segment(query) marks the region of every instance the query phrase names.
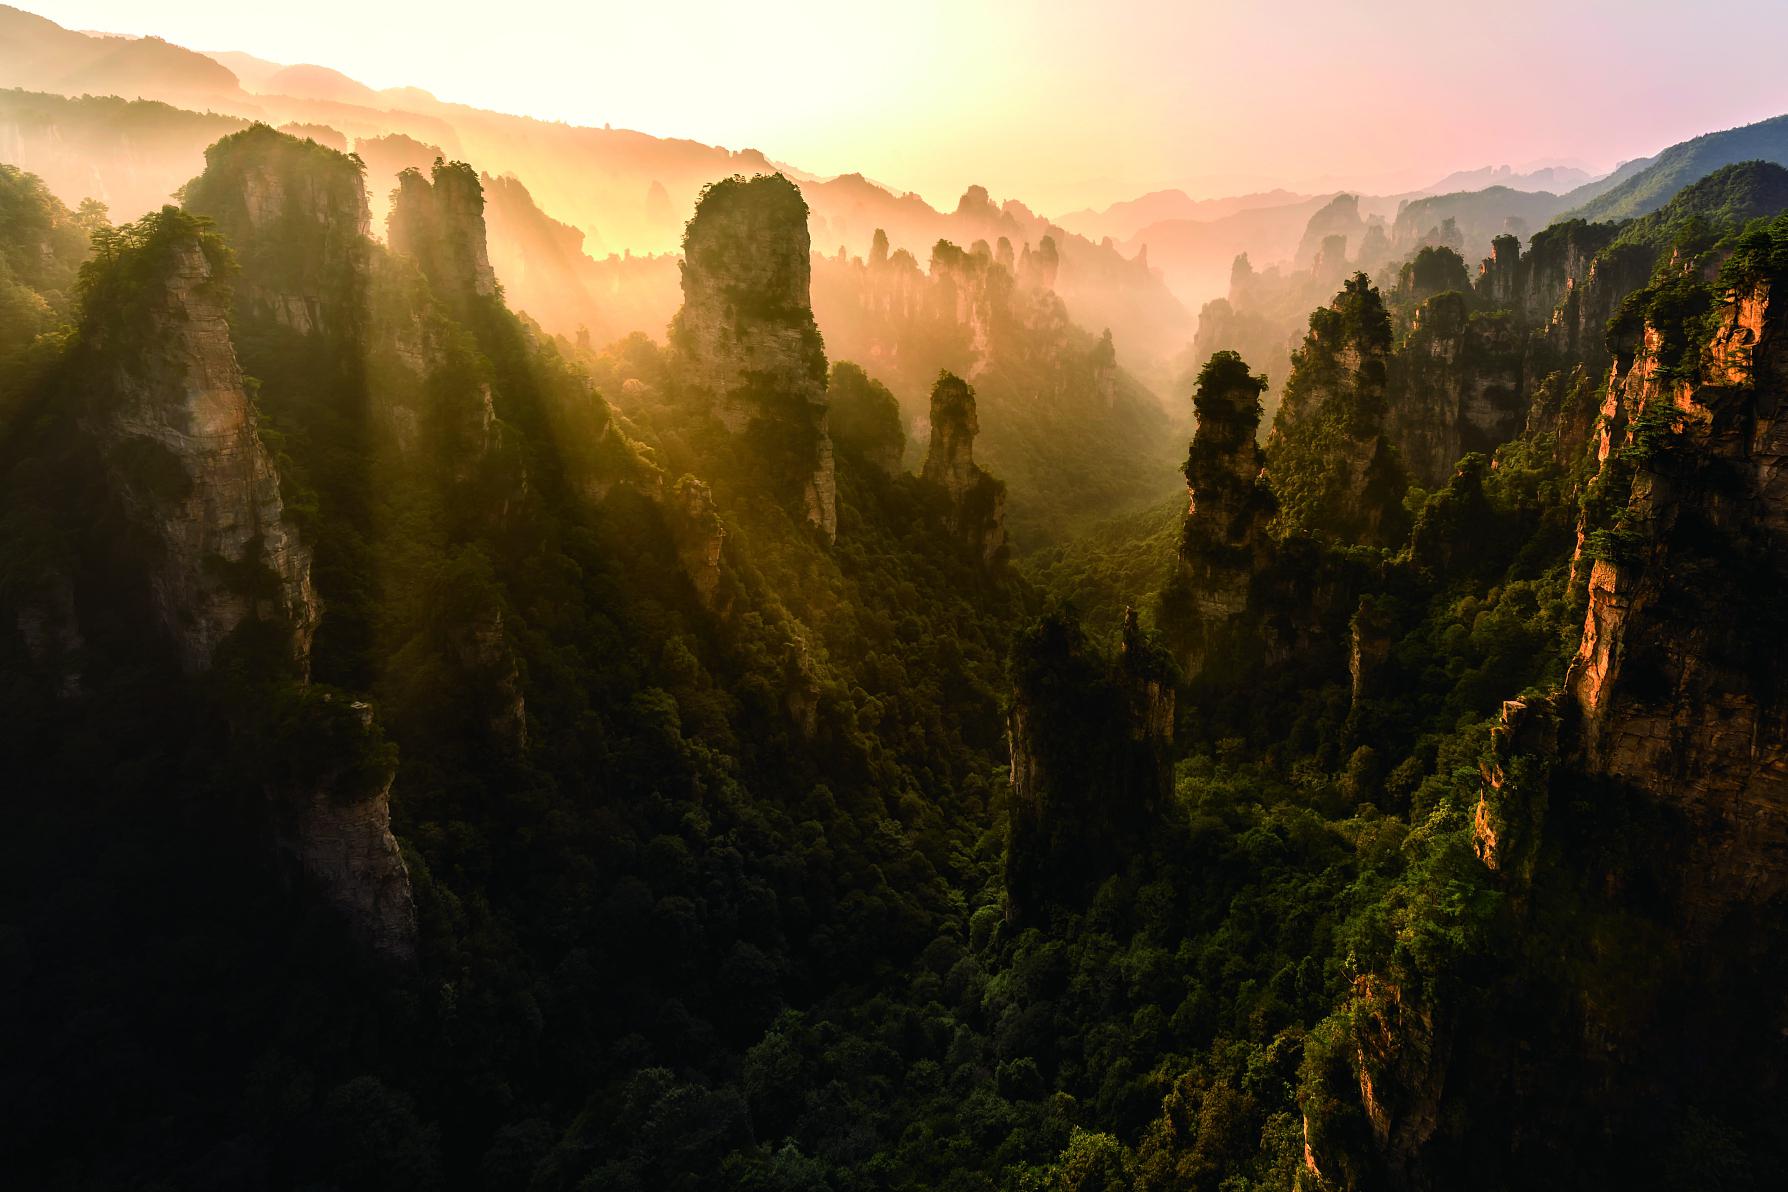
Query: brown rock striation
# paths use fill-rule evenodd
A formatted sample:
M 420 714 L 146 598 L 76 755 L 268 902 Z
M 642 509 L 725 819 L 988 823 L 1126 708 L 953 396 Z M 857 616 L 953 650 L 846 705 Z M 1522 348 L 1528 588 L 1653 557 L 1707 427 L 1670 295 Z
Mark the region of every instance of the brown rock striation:
M 1589 603 L 1583 637 L 1567 679 L 1567 692 L 1580 712 L 1582 763 L 1592 771 L 1640 788 L 1683 818 L 1681 900 L 1690 919 L 1712 919 L 1737 903 L 1761 903 L 1788 890 L 1788 715 L 1775 681 L 1788 657 L 1780 597 L 1788 582 L 1788 422 L 1781 410 L 1788 386 L 1784 309 L 1769 280 L 1754 280 L 1727 294 L 1706 350 L 1672 363 L 1667 331 L 1647 324 L 1636 353 L 1617 360 L 1612 371 L 1601 452 L 1605 480 L 1618 483 L 1621 464 L 1631 467 L 1630 493 L 1613 527 L 1590 539 Z

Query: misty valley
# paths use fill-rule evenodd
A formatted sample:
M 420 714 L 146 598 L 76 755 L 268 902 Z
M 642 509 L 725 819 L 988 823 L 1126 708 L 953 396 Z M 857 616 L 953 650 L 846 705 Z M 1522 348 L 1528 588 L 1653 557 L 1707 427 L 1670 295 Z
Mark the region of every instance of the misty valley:
M 965 178 L 952 206 L 858 173 L 811 172 L 778 154 L 462 103 L 315 65 L 104 32 L 0 6 L 0 1169 L 18 1189 L 1231 1192 L 1780 1186 L 1788 1142 L 1788 712 L 1788 508 L 1788 116 L 1713 128 L 1602 170 L 1543 156 L 1380 189 L 1304 185 L 1156 190 L 1057 214 Z

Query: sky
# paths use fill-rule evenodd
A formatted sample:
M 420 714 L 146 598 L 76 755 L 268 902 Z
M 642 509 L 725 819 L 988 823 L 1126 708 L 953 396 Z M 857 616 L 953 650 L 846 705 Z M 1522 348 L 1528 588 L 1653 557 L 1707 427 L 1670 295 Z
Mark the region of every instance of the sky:
M 948 207 L 971 182 L 1052 215 L 1177 186 L 1200 198 L 1279 186 L 1310 191 L 1346 187 L 1383 193 L 1425 185 L 1456 169 L 1566 163 L 1599 172 L 1696 134 L 1788 112 L 1788 74 L 1779 64 L 1788 36 L 1788 2 L 1727 0 L 1716 8 L 1673 0 L 1251 0 L 901 0 L 739 0 L 729 3 L 491 0 L 306 0 L 302 5 L 213 0 L 12 0 L 70 28 L 157 36 L 200 50 L 239 50 L 281 62 L 326 64 L 374 87 L 417 85 L 447 100 L 521 114 L 754 149 L 816 175 L 856 172 Z

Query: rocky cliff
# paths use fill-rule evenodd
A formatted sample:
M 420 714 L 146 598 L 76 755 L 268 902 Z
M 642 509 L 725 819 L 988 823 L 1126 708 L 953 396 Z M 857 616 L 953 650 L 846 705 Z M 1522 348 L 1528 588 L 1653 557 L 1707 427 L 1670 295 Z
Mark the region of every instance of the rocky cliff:
M 986 566 L 995 568 L 1004 562 L 1007 552 L 1004 518 L 1005 486 L 975 464 L 972 451 L 979 428 L 974 389 L 961 379 L 946 372 L 940 374 L 932 390 L 930 419 L 931 439 L 921 476 L 941 488 L 948 496 L 952 526 L 960 538 L 975 552 Z
M 298 758 L 294 767 L 269 766 L 268 788 L 282 851 L 295 860 L 311 885 L 318 889 L 361 945 L 386 962 L 405 967 L 415 961 L 417 924 L 409 870 L 390 828 L 390 793 L 396 773 L 395 752 L 385 747 L 369 704 L 308 690 L 300 695 L 305 717 L 316 729 L 302 738 L 305 745 L 319 747 L 317 755 Z
M 277 620 L 289 626 L 292 656 L 305 669 L 320 607 L 311 579 L 311 553 L 287 524 L 273 460 L 259 438 L 257 420 L 230 337 L 229 257 L 221 241 L 172 208 L 158 216 L 133 266 L 141 272 L 127 280 L 122 270 L 110 278 L 122 293 L 97 288 L 89 309 L 106 311 L 84 327 L 87 384 L 91 387 L 85 425 L 106 453 L 114 484 L 133 520 L 155 544 L 148 578 L 155 610 L 188 673 L 208 669 L 220 644 L 246 619 Z
M 706 190 L 686 231 L 682 277 L 684 302 L 672 325 L 670 338 L 692 388 L 705 397 L 714 416 L 732 433 L 745 435 L 765 454 L 773 482 L 793 490 L 807 519 L 830 540 L 836 537 L 837 522 L 834 468 L 827 422 L 825 349 L 811 311 L 808 210 L 796 185 L 779 175 L 724 179 Z
M 1481 1152 L 1472 1137 L 1508 1098 L 1566 1110 L 1594 1097 L 1609 1120 L 1672 1131 L 1683 1106 L 1763 1097 L 1778 1086 L 1783 1020 L 1780 999 L 1767 987 L 1782 945 L 1778 909 L 1788 888 L 1788 724 L 1775 678 L 1788 658 L 1784 563 L 1788 518 L 1782 397 L 1788 393 L 1788 319 L 1775 295 L 1788 269 L 1773 232 L 1744 236 L 1723 269 L 1685 255 L 1668 260 L 1611 337 L 1614 355 L 1592 450 L 1600 469 L 1585 498 L 1578 562 L 1587 573 L 1587 611 L 1561 690 L 1504 700 L 1481 753 L 1475 801 L 1463 804 L 1471 850 L 1496 900 L 1482 903 L 1491 929 L 1447 961 L 1394 959 L 1356 984 L 1338 1026 L 1327 1086 L 1344 1106 L 1306 1098 L 1310 1169 L 1339 1186 L 1439 1188 L 1466 1158 L 1557 1168 L 1566 1154 L 1609 1144 L 1595 1128 L 1574 1135 L 1534 1127 L 1534 1113 L 1507 1117 L 1522 1135 Z M 1587 383 L 1559 378 L 1563 406 L 1576 405 Z M 1359 1136 L 1348 1142 L 1349 1113 L 1358 1113 Z
M 1197 673 L 1218 634 L 1245 611 L 1253 578 L 1263 569 L 1270 546 L 1267 528 L 1275 505 L 1262 477 L 1264 455 L 1256 439 L 1266 378 L 1253 374 L 1234 351 L 1214 354 L 1201 371 L 1193 398 L 1198 423 L 1184 468 L 1189 502 L 1179 543 L 1176 594 L 1180 605 L 1172 616 L 1181 664 L 1188 673 Z
M 370 222 L 362 168 L 356 159 L 312 141 L 294 139 L 261 123 L 219 141 L 206 151 L 206 171 L 185 188 L 185 208 L 213 219 L 236 253 L 243 270 L 237 293 L 238 309 L 252 318 L 267 319 L 301 335 L 326 330 L 339 335 L 354 332 L 362 321 L 361 299 L 368 267 Z
M 1110 338 L 1075 325 L 1062 298 L 1050 288 L 1050 249 L 1001 237 L 963 247 L 938 240 L 924 263 L 902 249 L 887 252 L 886 238 L 870 244 L 868 259 L 841 254 L 813 258 L 815 311 L 835 357 L 860 363 L 898 398 L 906 425 L 920 428 L 928 416 L 930 390 L 941 369 L 975 385 L 982 432 L 976 443 L 977 459 L 1008 485 L 1007 529 L 1014 543 L 1038 543 L 1155 498 L 1171 475 L 1167 422 L 1159 402 L 1121 366 L 1127 326 L 1116 323 Z
M 682 566 L 703 605 L 711 611 L 724 611 L 722 584 L 722 562 L 727 532 L 716 510 L 710 486 L 692 475 L 683 475 L 673 486 L 667 510 L 667 517 Z
M 1074 902 L 1092 883 L 1120 870 L 1130 858 L 1147 850 L 1150 829 L 1164 812 L 1172 786 L 1171 749 L 1175 712 L 1175 677 L 1170 660 L 1142 637 L 1133 612 L 1127 611 L 1117 659 L 1102 658 L 1070 614 L 1055 610 L 1022 635 L 1014 648 L 1013 689 L 1007 720 L 1011 789 L 1006 870 L 1008 919 L 1023 919 L 1051 901 Z
M 205 675 L 251 623 L 259 627 L 232 655 L 230 682 L 255 673 L 264 685 L 226 711 L 231 736 L 279 738 L 295 722 L 281 709 L 285 703 L 340 722 L 344 709 L 307 685 L 312 642 L 323 608 L 312 581 L 311 546 L 301 541 L 286 513 L 273 456 L 261 440 L 257 410 L 244 381 L 230 327 L 232 260 L 221 239 L 193 217 L 170 208 L 106 241 L 107 261 L 93 276 L 74 367 L 86 392 L 81 424 L 104 454 L 109 483 L 142 545 L 130 551 L 144 570 L 152 611 L 188 674 Z M 415 927 L 406 869 L 389 830 L 388 794 L 394 767 L 387 758 L 368 782 L 363 767 L 338 770 L 332 761 L 269 773 L 265 789 L 283 848 L 297 858 L 307 877 L 368 947 L 385 958 L 406 962 L 413 956 Z M 339 739 L 345 750 L 376 737 L 369 707 L 356 705 Z M 291 680 L 261 673 L 257 651 L 268 641 L 290 659 Z M 275 304 L 264 313 L 280 322 L 285 308 Z M 277 297 L 278 287 L 262 284 L 261 293 Z
M 1472 314 L 1465 295 L 1452 290 L 1429 298 L 1416 308 L 1410 334 L 1391 359 L 1386 429 L 1413 481 L 1431 489 L 1445 483 L 1460 458 L 1471 452 L 1489 452 L 1521 433 L 1527 416 L 1524 338 L 1514 320 L 1504 313 Z
M 1566 685 L 1581 716 L 1583 762 L 1592 770 L 1644 790 L 1683 819 L 1682 899 L 1692 917 L 1714 917 L 1737 903 L 1762 903 L 1788 890 L 1788 718 L 1775 680 L 1788 656 L 1782 593 L 1788 588 L 1788 483 L 1783 480 L 1788 428 L 1780 410 L 1788 388 L 1788 341 L 1783 304 L 1770 277 L 1746 277 L 1723 296 L 1706 348 L 1672 361 L 1672 329 L 1647 322 L 1635 351 L 1617 358 L 1611 374 L 1601 453 L 1605 482 L 1628 490 L 1612 524 L 1589 538 L 1589 604 L 1582 641 Z
M 497 292 L 496 280 L 488 255 L 484 214 L 484 195 L 478 176 L 469 164 L 436 160 L 428 179 L 417 170 L 407 169 L 400 174 L 388 221 L 387 239 L 392 251 L 413 258 L 441 298 L 462 311 L 476 298 L 488 298 Z

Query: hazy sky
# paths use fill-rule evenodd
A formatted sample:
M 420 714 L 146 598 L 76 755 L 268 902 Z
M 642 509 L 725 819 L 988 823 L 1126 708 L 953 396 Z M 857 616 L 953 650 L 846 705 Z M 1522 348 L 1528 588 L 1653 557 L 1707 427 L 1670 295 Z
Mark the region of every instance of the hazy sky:
M 1454 169 L 1561 162 L 1600 169 L 1704 131 L 1788 112 L 1788 2 L 1724 0 L 1719 6 L 1659 0 L 1233 0 L 1010 0 L 902 0 L 568 3 L 533 0 L 308 0 L 301 4 L 222 0 L 12 0 L 72 28 L 159 35 L 182 45 L 332 66 L 375 87 L 413 83 L 446 99 L 566 121 L 622 127 L 761 151 L 815 173 L 859 171 L 947 206 L 970 182 L 1052 213 L 1174 185 L 1207 195 L 1271 186 L 1390 189 L 1427 183 Z

